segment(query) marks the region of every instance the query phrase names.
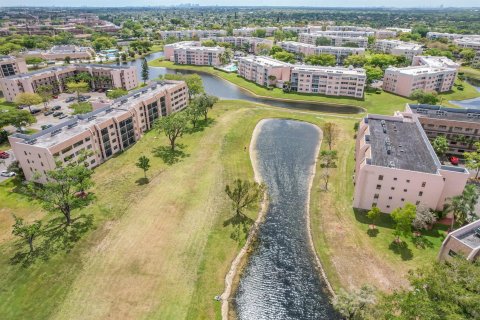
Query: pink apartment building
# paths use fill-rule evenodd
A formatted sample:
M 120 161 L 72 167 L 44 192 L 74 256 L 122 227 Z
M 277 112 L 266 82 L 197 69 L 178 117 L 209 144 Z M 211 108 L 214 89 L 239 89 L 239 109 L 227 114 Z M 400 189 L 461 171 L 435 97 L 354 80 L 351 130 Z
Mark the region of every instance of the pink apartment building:
M 285 50 L 297 54 L 301 54 L 304 56 L 324 54 L 331 54 L 335 56 L 338 64 L 342 63 L 345 58 L 351 55 L 365 55 L 365 48 L 336 47 L 330 46 L 318 46 L 311 44 L 304 43 L 291 41 L 285 41 L 277 44 Z
M 178 81 L 164 81 L 154 83 L 146 87 L 134 91 L 129 94 L 114 101 L 109 105 L 89 113 L 75 116 L 74 118 L 32 135 L 16 134 L 9 136 L 9 141 L 15 156 L 19 161 L 27 180 L 35 180 L 41 183 L 46 181 L 45 172 L 55 169 L 56 161 L 64 162 L 75 161 L 84 150 L 92 154 L 86 159 L 90 167 L 94 167 L 104 162 L 119 152 L 126 149 L 140 139 L 145 132 L 150 129 L 157 118 L 182 110 L 188 105 L 188 90 L 184 82 Z
M 185 39 L 202 38 L 220 36 L 226 36 L 227 32 L 224 30 L 172 30 L 168 31 L 160 31 L 160 34 L 163 40 L 165 40 L 168 38 Z
M 27 66 L 25 61 L 23 58 L 19 58 L 12 56 L 0 56 L 0 78 L 2 78 L 28 72 Z
M 0 78 L 0 86 L 7 101 L 14 101 L 17 94 L 24 92 L 36 92 L 37 88 L 42 85 L 52 85 L 54 93 L 60 93 L 66 91 L 66 79 L 79 73 L 86 72 L 90 74 L 94 77 L 104 77 L 109 81 L 96 82 L 92 83 L 95 88 L 122 88 L 130 90 L 138 86 L 138 80 L 136 67 L 132 66 L 110 66 L 89 64 L 91 65 L 70 65 L 37 70 L 37 71 Z
M 469 177 L 469 171 L 460 167 L 445 166 L 441 164 L 434 151 L 418 120 L 408 114 L 399 113 L 395 116 L 369 115 L 361 121 L 357 134 L 355 156 L 356 163 L 354 180 L 355 184 L 353 207 L 368 210 L 376 205 L 382 212 L 389 213 L 396 208 L 404 206 L 407 202 L 437 210 L 441 210 L 446 200 L 451 197 L 461 194 Z
M 262 56 L 250 56 L 246 57 L 242 57 L 238 59 L 238 75 L 250 81 L 252 81 L 262 86 L 266 86 L 278 84 L 280 85 L 284 82 L 290 80 L 291 65 L 287 63 L 268 57 Z M 275 77 L 275 81 L 271 81 L 268 77 Z
M 447 261 L 456 256 L 462 256 L 469 261 L 476 261 L 480 256 L 480 220 L 478 220 L 449 233 L 443 242 L 439 252 L 438 259 L 441 261 Z
M 416 90 L 422 90 L 428 92 L 436 91 L 439 92 L 446 92 L 451 90 L 454 84 L 457 72 L 456 69 L 440 67 L 420 66 L 411 66 L 403 68 L 391 67 L 386 69 L 383 82 L 383 90 L 403 96 L 408 97 Z
M 331 41 L 330 46 L 341 47 L 345 45 L 345 44 L 352 43 L 356 44 L 359 48 L 367 48 L 368 44 L 368 38 L 363 36 L 344 36 L 334 35 L 323 33 L 316 32 L 314 33 L 302 33 L 298 35 L 298 41 L 304 43 L 312 44 L 316 44 L 316 38 L 325 38 Z
M 476 51 L 480 51 L 480 35 L 478 35 L 474 37 L 467 37 L 459 39 L 455 39 L 453 42 L 459 47 L 465 49 L 472 49 Z
M 207 47 L 201 46 L 201 43 L 196 41 L 187 41 L 166 45 L 164 48 L 164 52 L 165 58 L 178 64 L 201 65 L 217 66 L 222 64 L 220 58 L 221 55 L 225 52 L 225 48 L 217 46 L 215 47 Z
M 304 93 L 308 93 L 321 94 L 333 96 L 344 96 L 358 98 L 362 98 L 363 97 L 366 80 L 366 74 L 364 69 L 347 68 L 337 67 L 307 66 L 294 66 L 291 71 L 291 78 L 290 80 L 291 90 Z
M 200 41 L 202 42 L 206 40 L 213 40 L 217 42 L 223 42 L 231 44 L 235 48 L 248 48 L 248 53 L 258 53 L 258 45 L 262 44 L 269 48 L 273 47 L 274 41 L 272 40 L 263 38 L 253 37 L 229 36 L 225 37 L 215 37 L 201 38 Z

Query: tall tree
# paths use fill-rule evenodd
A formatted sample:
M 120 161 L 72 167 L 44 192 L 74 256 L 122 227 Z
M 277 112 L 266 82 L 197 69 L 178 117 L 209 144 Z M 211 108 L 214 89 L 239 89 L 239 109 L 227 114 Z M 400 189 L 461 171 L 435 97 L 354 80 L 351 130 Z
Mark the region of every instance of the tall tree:
M 328 143 L 329 149 L 330 150 L 332 150 L 332 146 L 337 137 L 338 130 L 336 125 L 334 123 L 328 122 L 324 124 L 323 131 L 323 136 L 327 143 Z
M 367 286 L 363 286 L 359 289 L 351 291 L 353 292 L 348 292 L 342 289 L 340 291 L 333 300 L 333 305 L 336 310 L 346 319 L 363 319 L 364 316 L 369 307 L 375 304 L 376 300 L 375 291 L 373 287 Z
M 335 66 L 336 62 L 336 58 L 334 55 L 330 54 L 320 54 L 316 55 L 310 55 L 305 58 L 305 62 L 308 64 L 314 65 L 325 66 Z
M 37 236 L 41 234 L 41 221 L 36 221 L 29 224 L 25 223 L 24 219 L 18 217 L 13 215 L 15 222 L 13 226 L 12 234 L 19 237 L 23 240 L 29 245 L 30 253 L 34 252 L 34 240 Z
M 148 63 L 145 57 L 142 62 L 142 71 L 141 76 L 142 74 L 142 79 L 145 85 L 146 82 L 149 78 L 149 70 Z
M 208 117 L 208 113 L 213 107 L 216 102 L 218 102 L 218 97 L 210 95 L 204 94 L 200 95 L 196 99 L 200 113 L 204 115 L 204 120 L 207 121 Z
M 37 94 L 41 97 L 42 101 L 44 104 L 44 108 L 46 109 L 48 105 L 48 102 L 52 99 L 53 95 L 53 86 L 51 85 L 42 85 L 37 87 Z
M 449 148 L 448 142 L 446 138 L 446 137 L 440 135 L 436 137 L 432 143 L 434 150 L 440 159 L 444 160 L 445 155 Z
M 464 157 L 466 161 L 466 167 L 469 169 L 475 170 L 476 172 L 475 179 L 478 179 L 478 177 L 480 170 L 480 142 L 475 142 L 474 145 L 475 151 L 469 152 L 464 152 Z
M 397 208 L 391 212 L 391 216 L 395 223 L 395 229 L 396 241 L 400 243 L 400 237 L 402 234 L 405 238 L 411 235 L 412 223 L 416 216 L 416 206 L 410 203 L 406 203 L 403 208 Z
M 42 99 L 38 94 L 29 92 L 22 92 L 24 93 L 19 93 L 15 98 L 14 100 L 15 104 L 20 105 L 18 106 L 24 105 L 28 107 L 30 112 L 32 111 L 31 108 L 32 105 L 36 105 L 42 103 Z
M 264 194 L 265 190 L 266 190 L 265 185 L 247 181 L 246 180 L 236 179 L 231 186 L 226 184 L 225 192 L 232 202 L 232 206 L 236 214 L 237 215 L 241 215 L 243 210 L 258 202 Z
M 159 132 L 163 132 L 166 135 L 170 142 L 171 150 L 173 151 L 175 150 L 176 142 L 177 138 L 181 137 L 187 128 L 188 124 L 188 118 L 184 112 L 177 112 L 164 117 L 162 117 L 156 120 L 154 126 Z
M 149 170 L 150 166 L 150 159 L 143 155 L 138 159 L 138 160 L 136 164 L 137 167 L 143 170 L 144 174 L 144 178 L 147 179 L 147 177 L 146 172 Z
M 3 126 L 11 125 L 15 127 L 18 131 L 22 131 L 22 128 L 36 122 L 36 118 L 29 112 L 25 110 L 12 109 L 5 112 L 0 112 L 0 127 L 5 127 Z
M 88 92 L 89 88 L 90 87 L 88 83 L 84 81 L 74 82 L 76 81 L 71 81 L 66 84 L 67 90 L 71 93 L 76 93 L 77 95 L 77 101 L 80 97 L 80 94 L 83 93 Z
M 379 217 L 381 213 L 380 209 L 376 206 L 373 206 L 367 213 L 367 217 L 371 220 L 373 227 L 374 229 L 375 227 L 375 223 L 376 221 Z
M 478 201 L 479 195 L 476 186 L 472 184 L 467 184 L 461 194 L 448 199 L 445 207 L 445 211 L 452 213 L 451 228 L 453 230 L 455 222 L 456 222 L 462 225 L 475 219 L 475 207 Z

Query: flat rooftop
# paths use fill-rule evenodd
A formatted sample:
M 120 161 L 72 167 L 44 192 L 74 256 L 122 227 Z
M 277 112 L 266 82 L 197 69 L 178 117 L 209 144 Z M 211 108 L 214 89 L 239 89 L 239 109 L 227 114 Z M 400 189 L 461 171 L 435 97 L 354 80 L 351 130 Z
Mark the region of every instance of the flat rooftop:
M 343 47 L 333 46 L 317 46 L 313 44 L 291 41 L 284 41 L 279 44 L 281 45 L 285 44 L 286 45 L 296 46 L 298 47 L 311 48 L 315 49 L 316 48 L 326 50 L 331 50 L 348 51 L 357 52 L 361 51 L 363 52 L 366 50 L 363 48 Z
M 459 68 L 460 64 L 457 63 L 446 57 L 442 56 L 417 56 L 416 59 L 419 59 L 422 63 L 431 67 L 439 68 L 443 67 L 452 68 Z
M 417 114 L 421 117 L 459 121 L 480 123 L 480 110 L 476 109 L 470 109 L 454 108 L 444 107 L 436 105 L 418 104 L 408 104 L 413 113 Z
M 480 228 L 480 220 L 477 220 L 463 227 L 452 232 L 451 235 L 452 236 L 466 245 L 471 248 L 474 249 L 480 248 L 480 237 L 475 234 L 475 229 Z
M 148 99 L 162 91 L 174 87 L 180 83 L 179 81 L 163 81 L 157 82 L 142 88 L 132 91 L 127 95 L 114 100 L 109 106 L 103 107 L 89 113 L 74 116 L 59 124 L 31 135 L 15 134 L 14 136 L 18 138 L 22 138 L 24 143 L 46 148 L 52 147 L 77 135 L 89 129 L 96 124 L 100 124 L 107 120 L 123 115 L 131 108 L 141 102 Z
M 285 67 L 290 66 L 290 64 L 285 62 L 280 61 L 269 57 L 263 56 L 249 56 L 245 57 L 239 58 L 239 60 L 243 60 L 267 66 L 276 67 Z
M 368 116 L 366 119 L 370 130 L 369 141 L 371 148 L 371 165 L 421 172 L 432 174 L 437 173 L 438 168 L 437 159 L 429 143 L 420 126 L 417 122 L 404 122 L 402 118 L 391 120 L 383 120 L 388 117 L 382 117 Z
M 396 67 L 391 67 L 387 68 L 387 70 L 394 71 L 405 74 L 413 75 L 430 74 L 448 71 L 455 71 L 455 69 L 451 68 L 441 68 L 422 65 L 418 66 L 412 66 L 400 68 Z

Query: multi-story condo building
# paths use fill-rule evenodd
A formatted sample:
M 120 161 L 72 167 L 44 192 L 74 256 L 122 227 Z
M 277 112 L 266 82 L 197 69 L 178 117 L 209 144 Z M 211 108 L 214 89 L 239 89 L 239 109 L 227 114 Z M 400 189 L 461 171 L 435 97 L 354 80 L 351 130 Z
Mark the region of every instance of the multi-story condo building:
M 385 39 L 394 38 L 397 36 L 397 32 L 392 30 L 384 29 L 377 29 L 373 32 L 375 32 L 375 38 L 378 39 Z
M 348 37 L 364 37 L 373 36 L 375 35 L 375 31 L 365 31 L 367 30 L 361 31 L 342 30 L 340 31 L 329 30 L 325 31 L 316 31 L 314 34 L 326 36 Z
M 446 68 L 441 68 L 426 66 L 412 66 L 403 68 L 391 67 L 386 69 L 383 82 L 383 90 L 403 96 L 408 97 L 412 94 L 412 92 L 419 89 L 428 92 L 434 91 L 441 92 L 446 92 L 451 90 L 454 84 L 455 78 L 457 73 L 456 69 Z
M 371 32 L 375 30 L 374 29 L 370 27 L 358 26 L 344 26 L 334 25 L 330 25 L 326 27 L 327 32 L 328 31 L 367 31 Z
M 309 31 L 309 27 L 307 26 L 303 27 L 297 26 L 285 26 L 287 27 L 282 27 L 282 31 L 289 31 L 297 33 L 297 34 L 302 33 L 308 33 Z
M 95 88 L 122 88 L 130 90 L 138 86 L 138 80 L 136 67 L 132 66 L 117 66 L 97 65 L 93 64 L 87 65 L 72 65 L 48 68 L 26 73 L 0 78 L 0 86 L 7 101 L 14 101 L 17 94 L 24 92 L 30 92 L 35 93 L 38 87 L 44 85 L 52 85 L 54 93 L 60 93 L 66 91 L 66 83 L 68 78 L 83 72 L 89 73 L 93 77 L 92 86 Z
M 0 78 L 2 78 L 15 75 L 20 73 L 24 73 L 28 72 L 27 66 L 25 61 L 23 58 L 19 58 L 12 56 L 0 56 Z
M 360 48 L 366 48 L 368 45 L 368 41 L 367 37 L 356 37 L 338 36 L 323 34 L 317 32 L 313 33 L 302 33 L 298 35 L 298 41 L 304 43 L 312 44 L 316 44 L 316 38 L 325 38 L 331 41 L 330 45 L 338 47 L 344 46 L 347 44 L 354 44 Z
M 395 116 L 369 115 L 361 121 L 357 134 L 355 156 L 356 165 L 355 170 L 355 186 L 353 207 L 368 210 L 375 206 L 379 208 L 382 212 L 389 213 L 396 208 L 403 207 L 407 202 L 437 210 L 442 210 L 446 199 L 461 194 L 469 177 L 469 171 L 460 167 L 442 165 L 434 151 L 418 120 L 407 115 L 398 114 Z
M 169 31 L 160 31 L 160 34 L 163 40 L 164 40 L 168 38 L 175 38 L 180 40 L 184 39 L 203 38 L 221 36 L 226 36 L 227 32 L 224 30 L 173 30 Z
M 92 48 L 88 47 L 81 47 L 73 45 L 62 45 L 60 46 L 54 46 L 48 50 L 33 50 L 27 51 L 21 55 L 26 58 L 34 57 L 38 57 L 47 60 L 63 60 L 67 57 L 74 59 L 89 60 L 93 58 L 95 54 L 95 52 Z
M 242 27 L 244 28 L 237 29 L 233 29 L 233 36 L 238 36 L 251 37 L 256 30 L 261 29 L 266 31 L 266 37 L 273 36 L 275 32 L 276 31 L 280 29 L 276 27 Z
M 459 47 L 465 49 L 472 49 L 478 51 L 480 51 L 480 35 L 479 35 L 475 37 L 466 37 L 459 39 L 455 39 L 453 42 Z
M 46 180 L 46 172 L 54 169 L 57 161 L 64 163 L 77 160 L 83 151 L 87 151 L 89 167 L 95 167 L 109 159 L 116 154 L 128 148 L 141 138 L 144 132 L 152 128 L 154 121 L 158 118 L 183 109 L 188 105 L 188 91 L 184 82 L 176 81 L 155 82 L 146 87 L 133 91 L 128 95 L 111 102 L 111 104 L 89 113 L 75 116 L 73 118 L 47 129 L 31 135 L 19 134 L 10 135 L 9 140 L 14 154 L 25 174 L 27 180 L 34 180 L 43 184 Z
M 365 48 L 338 47 L 328 46 L 318 46 L 311 44 L 289 41 L 285 41 L 277 44 L 285 50 L 297 54 L 301 54 L 304 56 L 323 54 L 331 54 L 336 57 L 337 63 L 341 64 L 345 58 L 351 55 L 365 55 Z
M 345 68 L 339 67 L 305 66 L 293 66 L 290 80 L 291 90 L 304 93 L 308 93 L 321 94 L 333 96 L 344 96 L 358 98 L 362 98 L 363 97 L 366 80 L 366 74 L 364 69 Z
M 438 257 L 439 261 L 447 261 L 459 255 L 470 261 L 476 261 L 480 256 L 480 219 L 473 222 L 449 233 L 443 241 Z
M 408 60 L 412 60 L 414 56 L 422 54 L 423 50 L 421 45 L 415 43 L 405 42 L 397 40 L 388 40 L 377 40 L 375 43 L 375 50 L 380 52 L 387 53 L 400 56 L 405 56 Z
M 202 65 L 217 66 L 221 64 L 220 56 L 225 52 L 225 48 L 217 46 L 215 47 L 207 47 L 201 46 L 201 42 L 186 41 L 188 42 L 180 42 L 164 46 L 164 52 L 165 58 L 178 64 Z
M 436 105 L 425 105 L 407 104 L 405 113 L 416 117 L 422 126 L 429 140 L 432 141 L 438 136 L 444 136 L 447 140 L 449 144 L 449 154 L 461 156 L 465 152 L 470 152 L 475 150 L 474 143 L 480 141 L 480 110 L 472 109 L 448 108 Z
M 480 51 L 477 51 L 475 56 L 473 60 L 472 61 L 472 66 L 477 67 L 475 68 L 479 68 L 480 66 Z
M 427 32 L 426 37 L 429 39 L 435 40 L 436 39 L 445 38 L 450 40 L 459 39 L 464 37 L 468 35 L 460 34 L 449 33 L 433 32 Z
M 228 36 L 226 37 L 215 37 L 201 38 L 200 40 L 201 42 L 209 39 L 213 40 L 217 42 L 221 42 L 230 43 L 233 47 L 240 48 L 247 48 L 248 53 L 258 53 L 258 45 L 260 44 L 264 45 L 270 49 L 274 44 L 273 40 L 263 38 L 253 37 Z
M 411 33 L 412 29 L 410 28 L 406 28 L 392 27 L 388 27 L 384 29 L 388 30 L 395 31 L 398 33 L 396 34 L 401 33 Z
M 273 58 L 262 56 L 250 56 L 246 57 L 242 57 L 238 59 L 238 75 L 250 81 L 252 81 L 262 86 L 268 86 L 278 84 L 283 84 L 283 82 L 290 80 L 290 75 L 291 65 L 287 63 L 273 59 Z
M 374 36 L 378 39 L 384 39 L 396 37 L 397 33 L 395 30 L 391 30 L 375 29 L 370 27 L 352 26 L 326 26 L 326 32 L 344 32 L 340 34 L 335 34 L 331 33 L 332 35 L 353 36 L 363 36 L 367 37 L 370 36 Z
M 443 56 L 415 56 L 412 60 L 412 66 L 428 66 L 436 68 L 448 68 L 457 70 L 460 68 L 460 64 L 455 62 L 448 58 Z

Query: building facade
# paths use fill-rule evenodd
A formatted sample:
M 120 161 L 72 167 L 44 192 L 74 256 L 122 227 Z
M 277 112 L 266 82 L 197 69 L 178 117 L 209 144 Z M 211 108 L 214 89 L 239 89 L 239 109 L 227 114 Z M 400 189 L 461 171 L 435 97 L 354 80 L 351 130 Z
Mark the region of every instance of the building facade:
M 25 59 L 12 56 L 0 56 L 0 78 L 3 78 L 19 74 L 28 72 L 27 66 L 25 60 Z
M 480 51 L 480 36 L 476 36 L 478 37 L 467 37 L 459 39 L 455 39 L 453 42 L 459 47 L 463 49 L 472 49 L 476 51 Z
M 279 84 L 290 80 L 290 72 L 291 68 L 290 64 L 268 57 L 262 56 L 250 56 L 246 57 L 240 57 L 238 60 L 238 67 L 237 74 L 250 81 L 252 81 L 262 86 L 267 86 Z M 269 80 L 274 78 L 274 80 Z
M 201 42 L 188 41 L 186 42 L 180 42 L 164 46 L 164 52 L 165 58 L 178 64 L 200 65 L 213 66 L 217 66 L 222 64 L 221 61 L 220 56 L 225 52 L 225 48 L 217 46 L 215 47 L 207 47 L 201 46 Z
M 338 64 L 341 64 L 345 58 L 351 55 L 365 55 L 365 48 L 336 47 L 330 46 L 316 46 L 312 44 L 290 41 L 278 42 L 278 45 L 283 49 L 289 52 L 294 53 L 298 55 L 300 54 L 304 56 L 324 54 L 330 54 L 335 56 Z
M 385 53 L 401 56 L 405 56 L 408 60 L 412 60 L 414 56 L 422 54 L 423 50 L 421 45 L 414 43 L 405 42 L 397 40 L 377 40 L 374 46 L 375 50 L 380 52 Z
M 207 40 L 213 40 L 217 42 L 222 42 L 231 44 L 235 48 L 241 48 L 245 49 L 246 48 L 249 53 L 258 53 L 260 47 L 258 47 L 260 44 L 265 47 L 271 49 L 274 43 L 273 40 L 263 38 L 253 37 L 229 36 L 224 37 L 215 37 L 201 38 L 200 40 L 201 42 Z
M 476 261 L 480 256 L 480 219 L 473 222 L 449 233 L 443 242 L 438 257 L 438 261 L 448 261 L 456 256 L 461 256 L 470 261 Z
M 416 118 L 401 114 L 395 116 L 369 115 L 361 121 L 357 134 L 355 156 L 356 163 L 354 180 L 355 184 L 353 207 L 366 210 L 377 207 L 383 212 L 389 213 L 395 209 L 404 206 L 407 202 L 417 205 L 421 205 L 434 210 L 442 210 L 446 200 L 451 197 L 461 194 L 469 177 L 469 171 L 460 167 L 442 165 L 438 159 L 419 122 Z
M 266 32 L 266 36 L 269 37 L 274 35 L 275 31 L 279 30 L 279 28 L 275 27 L 243 27 L 245 28 L 233 29 L 233 36 L 240 36 L 249 37 L 253 36 L 256 31 L 260 29 L 267 31 Z
M 51 85 L 53 88 L 53 93 L 57 94 L 66 91 L 66 83 L 68 78 L 83 72 L 89 73 L 93 77 L 92 86 L 95 88 L 102 88 L 106 89 L 113 88 L 121 88 L 130 90 L 138 86 L 138 80 L 136 67 L 132 66 L 118 66 L 96 65 L 92 64 L 88 65 L 71 65 L 47 68 L 32 72 L 0 78 L 0 85 L 6 100 L 12 102 L 19 93 L 27 92 L 36 93 L 38 87 L 44 85 Z M 102 79 L 97 81 L 96 79 Z
M 161 39 L 165 40 L 168 38 L 173 38 L 181 40 L 191 39 L 198 38 L 198 39 L 203 38 L 221 36 L 226 36 L 227 32 L 224 30 L 172 30 L 170 31 L 160 31 Z
M 95 56 L 95 52 L 92 48 L 88 47 L 81 47 L 73 45 L 63 45 L 61 46 L 54 46 L 48 50 L 33 50 L 27 51 L 21 55 L 26 58 L 34 57 L 38 57 L 47 60 L 63 60 L 67 57 L 71 58 L 72 60 L 76 59 L 85 60 L 90 60 Z
M 315 32 L 316 33 L 302 33 L 298 35 L 298 41 L 304 43 L 316 45 L 316 40 L 319 38 L 325 38 L 330 40 L 330 46 L 340 47 L 344 46 L 348 44 L 353 44 L 360 48 L 367 48 L 368 44 L 368 40 L 367 37 L 363 37 L 361 36 L 357 37 L 343 36 L 337 36 Z
M 95 167 L 111 158 L 116 154 L 126 149 L 138 141 L 147 130 L 151 129 L 156 119 L 181 110 L 187 106 L 188 100 L 188 91 L 184 82 L 178 81 L 165 81 L 152 84 L 148 86 L 134 91 L 114 101 L 109 105 L 86 114 L 78 115 L 73 118 L 32 135 L 15 134 L 8 137 L 13 151 L 21 166 L 28 181 L 33 180 L 42 183 L 46 182 L 46 173 L 56 167 L 56 161 L 63 163 L 75 161 L 87 150 L 89 156 L 86 160 L 90 167 Z

